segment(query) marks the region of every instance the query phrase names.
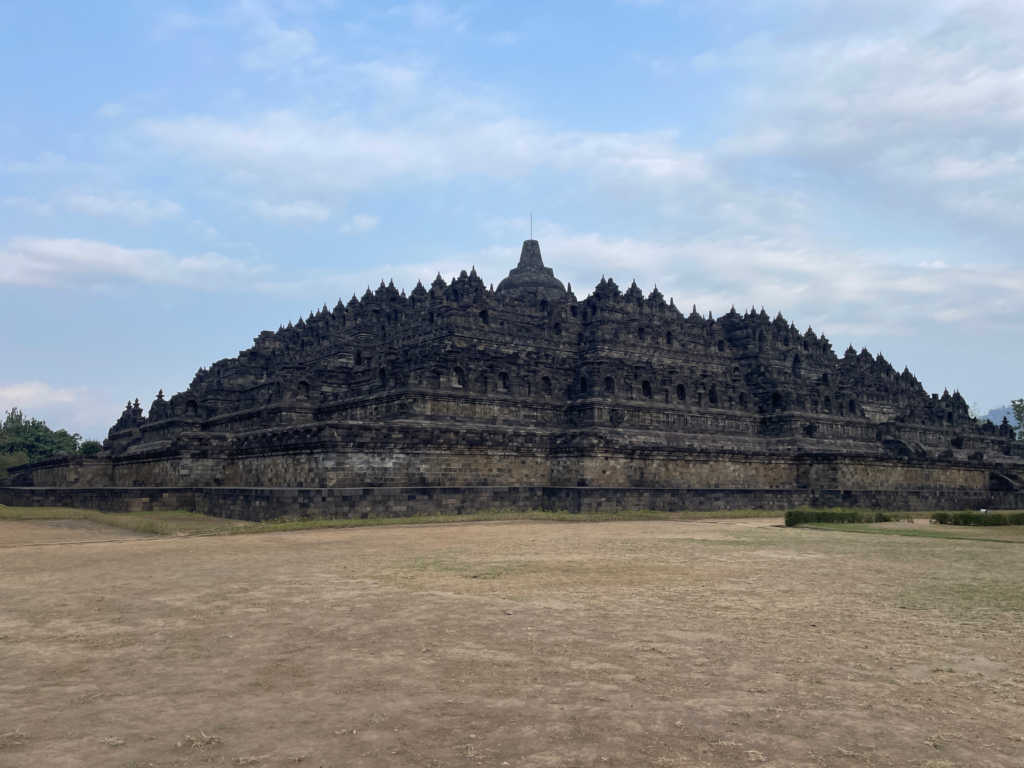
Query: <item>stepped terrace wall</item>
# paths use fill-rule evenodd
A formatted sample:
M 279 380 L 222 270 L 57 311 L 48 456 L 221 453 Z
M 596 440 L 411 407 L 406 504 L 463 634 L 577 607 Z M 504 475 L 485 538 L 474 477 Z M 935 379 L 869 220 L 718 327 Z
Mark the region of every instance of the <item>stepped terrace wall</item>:
M 860 444 L 861 454 L 850 453 L 849 445 L 807 440 L 784 443 L 739 437 L 586 429 L 567 432 L 390 422 L 386 424 L 317 424 L 235 436 L 204 433 L 180 436 L 176 442 L 102 459 L 69 458 L 15 469 L 10 485 L 45 487 L 215 487 L 220 486 L 317 488 L 514 486 L 647 487 L 765 489 L 947 490 L 984 491 L 989 488 L 991 457 L 971 460 L 964 455 L 944 458 L 890 455 L 880 443 Z

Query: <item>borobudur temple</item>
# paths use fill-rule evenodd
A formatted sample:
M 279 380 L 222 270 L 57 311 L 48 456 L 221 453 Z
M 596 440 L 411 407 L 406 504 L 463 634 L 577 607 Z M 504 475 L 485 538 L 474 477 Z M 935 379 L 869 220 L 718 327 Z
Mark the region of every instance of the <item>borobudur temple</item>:
M 112 510 L 186 508 L 229 517 L 405 515 L 501 508 L 554 508 L 574 510 L 778 508 L 801 504 L 899 508 L 912 510 L 1023 507 L 1024 448 L 1008 424 L 977 423 L 960 393 L 929 394 L 909 370 L 898 371 L 881 356 L 849 348 L 838 356 L 826 337 L 761 311 L 729 312 L 717 318 L 680 310 L 656 289 L 645 296 L 635 282 L 624 290 L 605 278 L 581 301 L 544 265 L 537 240 L 527 240 L 517 267 L 494 290 L 472 270 L 447 283 L 440 277 L 405 294 L 392 283 L 255 339 L 252 348 L 199 370 L 187 389 L 166 399 L 161 391 L 145 413 L 138 400 L 128 404 L 96 458 L 66 457 L 14 469 L 0 496 L 5 504 L 62 504 Z

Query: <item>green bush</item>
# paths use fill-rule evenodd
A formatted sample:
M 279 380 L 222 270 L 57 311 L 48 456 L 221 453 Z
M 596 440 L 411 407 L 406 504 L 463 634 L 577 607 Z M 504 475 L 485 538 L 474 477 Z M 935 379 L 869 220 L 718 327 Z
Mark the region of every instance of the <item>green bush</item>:
M 1000 513 L 983 514 L 975 512 L 936 512 L 931 517 L 932 522 L 945 525 L 980 526 L 991 526 L 1024 525 L 1024 512 Z
M 852 508 L 848 509 L 815 509 L 804 507 L 787 510 L 785 517 L 785 524 L 790 527 L 808 523 L 874 523 L 908 521 L 913 521 L 913 516 L 907 513 L 900 513 Z

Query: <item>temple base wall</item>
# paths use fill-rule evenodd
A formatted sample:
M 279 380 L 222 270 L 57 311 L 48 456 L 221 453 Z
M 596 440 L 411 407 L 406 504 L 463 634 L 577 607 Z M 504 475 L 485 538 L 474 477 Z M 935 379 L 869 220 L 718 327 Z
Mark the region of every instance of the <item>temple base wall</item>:
M 541 445 L 524 437 L 498 442 L 463 433 L 461 441 L 439 434 L 433 442 L 422 440 L 391 445 L 314 439 L 295 445 L 224 448 L 216 447 L 167 450 L 108 459 L 67 458 L 14 469 L 9 485 L 43 487 L 283 487 L 306 488 L 420 487 L 615 487 L 768 490 L 837 488 L 886 491 L 927 490 L 984 492 L 989 489 L 993 462 L 797 452 L 771 454 L 739 450 L 703 450 L 657 447 L 590 446 L 585 438 L 556 445 Z
M 525 510 L 530 509 L 567 510 L 571 512 L 612 512 L 643 509 L 664 511 L 762 509 L 782 511 L 802 504 L 818 507 L 853 507 L 917 511 L 1024 508 L 1024 492 L 1006 493 L 926 490 L 922 491 L 842 490 L 535 487 L 476 486 L 472 487 L 347 488 L 343 489 L 191 487 L 137 488 L 0 488 L 0 504 L 23 507 L 42 506 L 83 508 L 111 512 L 187 510 L 218 517 L 254 521 L 286 517 L 340 518 L 387 517 L 466 513 L 490 509 Z

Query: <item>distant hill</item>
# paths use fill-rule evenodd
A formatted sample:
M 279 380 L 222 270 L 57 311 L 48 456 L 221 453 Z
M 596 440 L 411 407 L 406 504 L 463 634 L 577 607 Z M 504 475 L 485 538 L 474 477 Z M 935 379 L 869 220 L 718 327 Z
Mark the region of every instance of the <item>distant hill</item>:
M 1008 406 L 1001 406 L 989 411 L 983 418 L 988 418 L 995 424 L 1000 424 L 1004 416 L 1009 419 L 1010 425 L 1018 426 L 1014 417 L 1012 409 Z

